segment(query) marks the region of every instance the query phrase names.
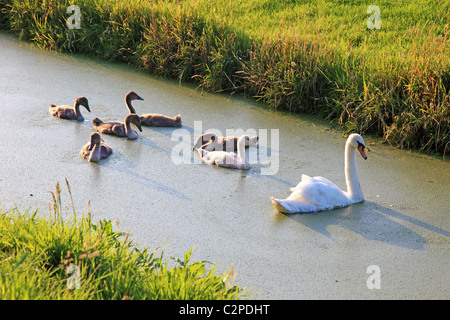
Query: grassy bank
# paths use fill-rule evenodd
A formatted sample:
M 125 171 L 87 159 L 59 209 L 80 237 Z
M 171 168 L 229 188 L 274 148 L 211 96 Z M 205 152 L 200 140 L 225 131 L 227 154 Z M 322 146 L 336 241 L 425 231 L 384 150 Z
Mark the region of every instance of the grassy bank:
M 145 299 L 176 300 L 210 300 L 214 299 L 227 300 L 250 298 L 243 290 L 231 284 L 232 270 L 216 275 L 217 267 L 213 267 L 206 262 L 190 262 L 191 249 L 185 254 L 183 260 L 176 259 L 170 269 L 161 252 L 158 256 L 156 251 L 152 252 L 134 245 L 123 232 L 114 231 L 112 222 L 104 220 L 94 224 L 90 212 L 78 219 L 75 212 L 62 213 L 61 192 L 57 183 L 56 191 L 53 195 L 53 203 L 50 207 L 50 215 L 46 216 L 36 211 L 21 212 L 16 209 L 10 210 L 0 209 L 0 300 L 30 299 L 35 300 L 120 300 L 124 299 L 141 300 Z
M 416 149 L 444 154 L 450 151 L 450 53 L 449 38 L 450 1 L 418 1 L 408 2 L 379 0 L 376 4 L 380 9 L 381 29 L 368 29 L 366 22 L 371 13 L 367 14 L 368 3 L 358 0 L 336 1 L 240 0 L 230 1 L 206 0 L 124 1 L 88 0 L 68 1 L 0 0 L 0 27 L 15 32 L 23 39 L 32 41 L 47 49 L 87 54 L 103 59 L 125 62 L 160 76 L 194 82 L 204 89 L 219 92 L 240 93 L 265 101 L 270 107 L 295 112 L 316 114 L 347 130 L 378 135 L 396 147 Z M 75 3 L 81 10 L 81 29 L 68 30 L 66 8 Z

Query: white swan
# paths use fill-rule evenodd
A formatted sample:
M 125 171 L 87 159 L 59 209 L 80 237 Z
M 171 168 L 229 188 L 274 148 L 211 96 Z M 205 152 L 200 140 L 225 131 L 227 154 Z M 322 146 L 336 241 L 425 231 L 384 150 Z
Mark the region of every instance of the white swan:
M 365 146 L 363 138 L 358 134 L 351 134 L 348 138 L 345 147 L 345 172 L 347 191 L 342 191 L 332 182 L 327 179 L 320 176 L 312 177 L 303 174 L 301 182 L 295 187 L 291 188 L 292 194 L 286 199 L 277 199 L 271 196 L 270 198 L 277 211 L 284 213 L 293 213 L 314 212 L 333 209 L 347 206 L 354 203 L 362 202 L 364 198 L 359 182 L 356 163 L 356 149 L 360 152 L 363 158 L 367 159 L 365 152 Z
M 203 146 L 203 149 L 210 151 L 229 151 L 229 152 L 237 150 L 239 137 L 235 136 L 222 136 L 218 137 L 215 133 L 204 133 L 199 136 L 193 148 L 193 150 L 197 149 Z M 258 136 L 251 136 L 245 144 L 245 147 L 257 147 L 259 138 Z M 213 139 L 215 139 L 213 143 L 208 143 Z
M 201 158 L 205 163 L 222 167 L 227 168 L 248 170 L 250 166 L 245 156 L 245 145 L 249 140 L 249 136 L 243 135 L 238 140 L 238 154 L 233 152 L 217 151 L 209 151 L 205 150 L 206 146 L 213 144 L 218 144 L 214 135 L 211 140 L 208 144 L 203 145 L 202 148 L 198 149 L 198 152 Z
M 98 161 L 107 157 L 112 153 L 112 148 L 104 142 L 99 133 L 92 133 L 90 138 L 90 142 L 85 144 L 80 151 L 80 156 L 85 159 L 89 160 L 90 162 L 94 161 Z

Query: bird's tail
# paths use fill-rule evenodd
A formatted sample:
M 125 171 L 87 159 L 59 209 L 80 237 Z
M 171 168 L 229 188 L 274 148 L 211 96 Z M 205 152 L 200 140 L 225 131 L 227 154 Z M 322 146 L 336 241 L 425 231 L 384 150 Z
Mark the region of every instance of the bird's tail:
M 282 200 L 271 197 L 270 198 L 274 206 L 278 212 L 285 213 L 293 214 L 294 213 L 309 213 L 316 212 L 318 209 L 316 205 L 312 203 L 295 199 L 286 199 Z
M 174 118 L 173 118 L 175 122 L 179 125 L 181 125 L 181 114 L 176 115 Z
M 289 213 L 289 211 L 281 204 L 279 199 L 275 199 L 274 197 L 270 197 L 270 199 L 275 208 L 278 212 L 285 213 Z

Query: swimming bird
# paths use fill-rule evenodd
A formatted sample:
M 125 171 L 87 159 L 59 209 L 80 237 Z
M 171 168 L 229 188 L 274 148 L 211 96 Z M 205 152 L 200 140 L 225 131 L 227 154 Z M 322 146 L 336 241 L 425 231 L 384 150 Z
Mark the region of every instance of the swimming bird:
M 141 100 L 143 101 L 144 99 L 140 97 L 137 93 L 133 91 L 129 91 L 126 95 L 125 98 L 125 102 L 127 107 L 129 111 L 129 113 L 133 113 L 136 114 L 135 109 L 132 104 L 131 101 L 136 100 Z
M 139 117 L 135 114 L 128 114 L 125 118 L 124 122 L 115 121 L 105 122 L 97 118 L 93 119 L 94 128 L 98 131 L 102 133 L 114 135 L 121 137 L 126 137 L 131 140 L 137 139 L 138 135 L 136 131 L 130 125 L 133 124 L 138 128 L 141 133 L 142 129 Z
M 155 127 L 180 127 L 182 122 L 181 119 L 181 115 L 179 114 L 172 118 L 161 114 L 154 114 L 146 113 L 148 114 L 144 114 L 140 115 L 141 123 L 146 126 Z
M 84 106 L 90 113 L 90 108 L 86 97 L 78 97 L 75 101 L 74 107 L 71 107 L 67 105 L 56 106 L 55 104 L 51 104 L 49 108 L 49 111 L 52 116 L 55 116 L 64 119 L 83 121 L 84 121 L 84 118 L 80 111 L 80 105 Z
M 363 138 L 358 134 L 351 134 L 346 141 L 345 150 L 345 174 L 347 191 L 342 190 L 329 180 L 320 176 L 313 177 L 303 174 L 300 182 L 293 188 L 291 188 L 291 193 L 287 199 L 277 199 L 271 196 L 270 198 L 276 210 L 283 213 L 295 213 L 314 212 L 333 209 L 347 206 L 354 203 L 362 202 L 364 198 L 358 177 L 356 161 L 356 150 L 358 150 L 364 159 L 368 159 L 365 153 L 365 146 Z
M 155 114 L 148 113 L 140 115 L 140 120 L 142 125 L 154 127 L 181 127 L 181 115 L 179 114 L 174 117 L 169 117 L 161 114 L 153 113 Z M 138 100 L 144 100 L 138 96 L 135 92 L 131 91 L 127 93 L 125 100 L 130 113 L 137 114 L 134 107 L 132 106 L 131 101 L 136 95 Z
M 200 135 L 197 140 L 194 146 L 193 145 L 193 150 L 197 149 L 203 146 L 203 149 L 209 151 L 227 151 L 229 152 L 238 150 L 238 143 L 239 137 L 235 136 L 222 136 L 218 137 L 215 133 L 205 133 Z M 245 147 L 257 147 L 259 138 L 258 136 L 253 136 L 248 138 L 245 143 Z
M 107 157 L 113 152 L 112 148 L 104 142 L 99 133 L 93 132 L 90 137 L 90 142 L 86 143 L 82 148 L 80 152 L 80 156 L 85 159 L 91 162 L 98 161 Z
M 233 152 L 219 151 L 206 151 L 207 144 L 203 145 L 202 148 L 197 149 L 200 156 L 203 161 L 208 164 L 226 168 L 239 169 L 247 170 L 251 168 L 245 156 L 245 144 L 248 143 L 249 137 L 243 134 L 238 140 L 238 154 Z M 214 135 L 209 143 L 214 143 L 215 139 L 215 135 Z

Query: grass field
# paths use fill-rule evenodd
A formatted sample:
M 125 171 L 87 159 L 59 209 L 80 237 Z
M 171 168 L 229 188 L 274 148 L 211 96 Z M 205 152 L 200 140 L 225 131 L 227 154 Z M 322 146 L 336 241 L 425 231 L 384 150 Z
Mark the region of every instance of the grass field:
M 221 274 L 216 274 L 218 268 L 205 261 L 190 262 L 191 250 L 186 253 L 182 259 L 173 259 L 174 267 L 170 267 L 161 250 L 150 252 L 148 248 L 140 248 L 137 244 L 133 244 L 123 232 L 113 230 L 113 222 L 104 220 L 96 222 L 89 211 L 80 217 L 74 210 L 63 211 L 60 186 L 57 184 L 48 216 L 38 210 L 23 212 L 17 209 L 7 210 L 0 208 L 0 300 L 168 300 L 232 300 L 253 298 L 233 283 L 233 268 Z M 68 190 L 71 198 L 69 183 L 67 183 Z
M 236 0 L 232 1 L 206 0 L 113 1 L 95 0 L 63 1 L 0 0 L 0 27 L 15 32 L 23 39 L 32 41 L 44 48 L 91 55 L 106 60 L 122 61 L 160 76 L 194 82 L 205 90 L 241 94 L 259 99 L 273 108 L 295 112 L 316 114 L 347 131 L 376 134 L 395 147 L 416 149 L 445 155 L 450 149 L 450 48 L 449 43 L 450 1 L 383 1 L 370 2 L 355 0 L 330 1 L 324 0 L 297 1 L 291 0 Z M 65 24 L 70 15 L 65 11 L 70 4 L 78 5 L 81 13 L 81 29 L 69 29 Z M 368 29 L 367 20 L 375 13 L 366 11 L 371 4 L 379 7 L 380 29 Z

